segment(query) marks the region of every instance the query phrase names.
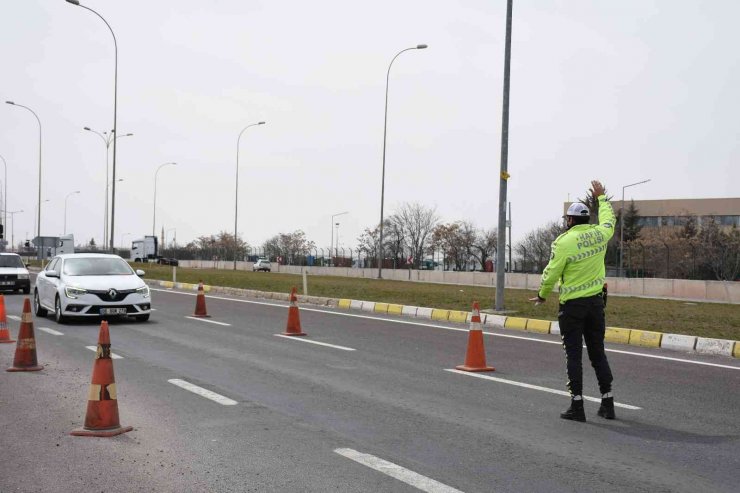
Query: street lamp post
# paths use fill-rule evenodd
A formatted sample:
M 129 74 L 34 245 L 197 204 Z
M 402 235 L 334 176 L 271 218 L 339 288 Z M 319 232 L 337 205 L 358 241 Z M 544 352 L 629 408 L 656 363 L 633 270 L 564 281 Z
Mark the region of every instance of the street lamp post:
M 3 179 L 4 186 L 4 190 L 3 194 L 4 198 L 3 209 L 3 227 L 7 229 L 7 164 L 4 157 L 0 154 L 0 159 L 2 159 L 4 167 L 4 181 Z M 4 234 L 8 234 L 5 231 Z
M 156 210 L 156 205 L 157 183 L 157 178 L 158 174 L 162 167 L 170 165 L 176 166 L 178 164 L 174 162 L 167 162 L 159 166 L 155 172 L 154 187 L 153 211 L 153 219 L 152 232 L 152 236 L 155 236 L 155 232 Z
M 64 205 L 64 221 L 63 234 L 67 235 L 66 234 L 67 214 L 67 200 L 71 195 L 78 194 L 81 192 L 79 191 L 73 191 L 68 194 L 65 198 Z
M 348 214 L 348 210 L 344 212 L 339 213 L 332 215 L 331 216 L 331 225 L 332 223 L 331 232 L 331 238 L 330 247 L 333 248 L 334 242 L 334 218 L 343 215 Z M 330 262 L 332 257 L 331 254 L 331 250 L 330 252 Z
M 111 183 L 109 177 L 109 166 L 108 162 L 109 152 L 109 148 L 114 139 L 117 139 L 134 135 L 133 133 L 129 133 L 115 137 L 114 131 L 110 133 L 97 131 L 88 127 L 84 127 L 84 130 L 92 132 L 100 137 L 103 141 L 106 148 L 106 173 L 105 180 L 106 184 L 105 189 L 104 212 L 104 224 L 103 245 L 105 245 L 108 236 L 109 204 L 109 187 Z
M 113 38 L 115 51 L 114 66 L 114 100 L 113 123 L 113 134 L 117 135 L 117 79 L 118 55 L 117 40 L 115 34 L 110 25 L 98 12 L 90 8 L 80 4 L 79 0 L 65 0 L 69 3 L 83 8 L 90 11 L 99 17 L 106 25 L 110 31 Z M 110 237 L 110 250 L 114 251 L 114 232 L 115 218 L 116 166 L 116 139 L 113 139 L 113 151 L 112 174 L 113 183 L 112 187 L 111 202 Z
M 253 126 L 264 125 L 265 121 L 260 121 L 260 122 L 248 125 L 243 128 L 239 134 L 237 139 L 236 162 L 235 191 L 235 215 L 234 238 L 234 251 L 233 270 L 237 270 L 237 262 L 238 240 L 237 230 L 238 224 L 238 189 L 239 167 L 239 150 L 241 137 L 245 130 Z
M 512 14 L 513 0 L 507 0 L 504 71 L 502 117 L 502 129 L 499 192 L 499 206 L 496 259 L 496 282 L 495 309 L 501 312 L 504 308 L 504 289 L 505 281 L 506 227 L 507 181 L 509 177 L 508 165 L 509 116 L 510 82 L 511 48 Z
M 37 226 L 37 237 L 40 237 L 41 219 L 41 193 L 42 171 L 42 128 L 40 120 L 37 114 L 33 110 L 26 106 L 9 101 L 5 103 L 23 108 L 31 112 L 37 120 L 39 128 L 39 162 L 38 183 Z
M 387 124 L 388 101 L 389 83 L 389 77 L 391 68 L 396 58 L 403 53 L 410 50 L 425 49 L 429 46 L 425 44 L 420 44 L 416 46 L 404 49 L 397 53 L 393 58 L 388 66 L 386 82 L 384 121 L 383 146 L 382 165 L 380 217 L 378 255 L 378 279 L 382 279 L 383 244 L 383 232 L 384 210 L 384 190 L 385 172 L 386 150 Z
M 620 206 L 620 213 L 619 217 L 620 227 L 620 244 L 619 267 L 619 273 L 620 277 L 623 277 L 623 253 L 624 231 L 624 212 L 625 189 L 630 187 L 649 182 L 652 179 L 649 179 L 623 186 L 622 189 L 622 200 Z
M 340 224 L 338 221 L 336 224 L 335 222 L 336 230 L 336 241 L 335 256 L 338 256 L 339 235 L 339 228 Z

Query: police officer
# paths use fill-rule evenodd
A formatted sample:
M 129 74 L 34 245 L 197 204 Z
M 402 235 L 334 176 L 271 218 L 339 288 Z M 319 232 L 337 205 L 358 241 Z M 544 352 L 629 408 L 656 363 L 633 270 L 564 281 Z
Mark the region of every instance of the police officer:
M 615 217 L 612 207 L 605 195 L 604 185 L 594 179 L 590 192 L 599 205 L 598 214 L 600 225 L 589 224 L 590 211 L 583 203 L 572 203 L 565 216 L 568 229 L 552 243 L 550 260 L 543 273 L 538 296 L 529 300 L 537 305 L 542 304 L 551 292 L 556 282 L 559 281 L 559 310 L 558 317 L 562 340 L 566 355 L 568 381 L 567 386 L 571 396 L 571 406 L 559 416 L 565 420 L 586 421 L 582 393 L 582 346 L 585 339 L 589 359 L 595 371 L 602 397 L 598 415 L 607 419 L 615 419 L 613 397 L 611 391 L 612 376 L 604 348 L 605 324 L 603 290 L 605 282 L 605 270 L 604 259 L 608 242 L 614 233 Z

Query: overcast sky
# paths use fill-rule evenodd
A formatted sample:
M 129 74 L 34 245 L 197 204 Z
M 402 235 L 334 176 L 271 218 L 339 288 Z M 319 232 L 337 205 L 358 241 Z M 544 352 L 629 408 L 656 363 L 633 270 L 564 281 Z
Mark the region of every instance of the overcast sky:
M 104 16 L 116 33 L 119 49 L 118 132 L 136 134 L 119 140 L 115 229 L 116 245 L 151 232 L 155 168 L 167 161 L 179 163 L 159 172 L 156 233 L 164 226 L 181 244 L 201 235 L 233 230 L 237 136 L 245 125 L 263 120 L 268 124 L 246 130 L 240 150 L 239 233 L 253 246 L 278 233 L 301 229 L 322 248 L 330 243 L 331 214 L 350 211 L 338 219 L 340 246 L 355 247 L 358 234 L 379 221 L 384 96 L 387 65 L 399 50 L 425 42 L 430 48 L 402 53 L 391 70 L 387 142 L 386 215 L 408 200 L 434 207 L 444 221 L 470 220 L 480 227 L 496 227 L 497 219 L 505 16 L 506 0 L 301 1 L 193 0 L 81 1 Z M 583 196 L 591 178 L 599 178 L 618 199 L 623 185 L 649 178 L 653 181 L 627 190 L 627 199 L 737 197 L 740 190 L 740 29 L 740 3 L 735 0 L 624 0 L 618 1 L 514 0 L 509 165 L 514 239 L 561 214 L 563 201 Z M 105 178 L 105 148 L 100 138 L 82 129 L 85 125 L 101 131 L 112 129 L 114 52 L 111 34 L 98 16 L 60 0 L 3 0 L 0 21 L 0 98 L 31 107 L 43 124 L 42 213 L 42 235 L 62 234 L 66 194 L 81 190 L 68 198 L 67 229 L 79 242 L 102 239 Z M 15 239 L 33 238 L 38 181 L 38 126 L 29 111 L 3 104 L 0 108 L 0 154 L 7 160 L 8 210 L 25 210 L 15 216 Z

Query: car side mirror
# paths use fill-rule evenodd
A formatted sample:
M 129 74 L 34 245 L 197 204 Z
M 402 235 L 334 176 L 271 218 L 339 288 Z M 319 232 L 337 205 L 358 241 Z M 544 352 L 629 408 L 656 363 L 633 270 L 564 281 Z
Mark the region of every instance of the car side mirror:
M 58 272 L 54 271 L 49 271 L 47 272 L 46 273 L 46 277 L 58 278 L 60 277 Z
M 142 277 L 146 276 L 145 275 L 145 271 L 141 270 L 142 269 L 137 269 L 135 272 L 137 276 Z

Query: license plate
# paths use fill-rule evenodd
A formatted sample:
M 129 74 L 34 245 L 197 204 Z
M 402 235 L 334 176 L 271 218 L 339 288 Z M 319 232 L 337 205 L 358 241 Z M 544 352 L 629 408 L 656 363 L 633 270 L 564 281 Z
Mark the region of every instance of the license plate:
M 124 315 L 128 312 L 126 308 L 101 308 L 100 310 L 100 314 L 103 315 Z
M 16 283 L 13 281 L 0 281 L 0 285 L 6 286 L 13 285 Z

